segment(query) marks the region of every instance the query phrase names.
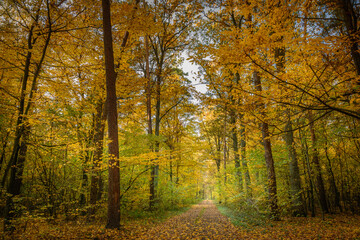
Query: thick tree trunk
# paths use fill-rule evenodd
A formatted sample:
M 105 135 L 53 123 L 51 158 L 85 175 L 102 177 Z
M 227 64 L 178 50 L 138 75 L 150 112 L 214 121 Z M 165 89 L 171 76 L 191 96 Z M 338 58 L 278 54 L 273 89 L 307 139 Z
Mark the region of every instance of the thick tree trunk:
M 106 78 L 107 108 L 108 136 L 110 141 L 108 145 L 109 151 L 109 158 L 108 195 L 108 201 L 107 228 L 120 228 L 120 184 L 119 155 L 118 133 L 117 112 L 116 83 L 114 64 L 113 46 L 111 21 L 110 0 L 102 0 L 103 24 L 103 35 L 105 59 Z
M 268 188 L 270 208 L 271 214 L 271 218 L 274 220 L 279 220 L 280 216 L 278 205 L 276 179 L 274 163 L 271 146 L 270 135 L 268 127 L 268 123 L 266 122 L 265 109 L 265 104 L 262 102 L 259 103 L 262 114 L 264 120 L 261 125 L 262 125 L 262 136 L 265 154 L 264 153 L 267 170 L 268 180 Z M 261 82 L 258 72 L 254 71 L 253 77 L 256 90 L 261 94 L 262 89 Z
M 312 114 L 309 110 L 308 117 L 312 142 L 312 157 L 314 169 L 313 172 L 315 175 L 316 183 L 318 190 L 319 200 L 321 208 L 323 212 L 324 213 L 328 213 L 329 211 L 327 202 L 326 193 L 323 180 L 320 163 L 319 159 L 319 155 L 317 147 L 317 140 L 314 127 L 314 123 L 312 115 Z

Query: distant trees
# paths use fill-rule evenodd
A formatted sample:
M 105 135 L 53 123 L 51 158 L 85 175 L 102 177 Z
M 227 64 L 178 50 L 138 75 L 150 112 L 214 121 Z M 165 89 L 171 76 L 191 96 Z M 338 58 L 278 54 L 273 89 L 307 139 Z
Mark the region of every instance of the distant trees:
M 280 205 L 289 205 L 289 211 L 296 216 L 305 216 L 308 210 L 313 211 L 315 203 L 323 212 L 334 211 L 334 206 L 329 207 L 329 190 L 333 198 L 332 202 L 339 210 L 337 185 L 342 182 L 339 171 L 338 184 L 334 183 L 333 171 L 324 170 L 333 165 L 327 161 L 329 157 L 328 144 L 325 152 L 319 149 L 319 145 L 325 146 L 321 139 L 328 139 L 318 128 L 321 121 L 329 123 L 337 119 L 350 119 L 358 124 L 358 91 L 353 91 L 352 86 L 357 86 L 358 80 L 355 50 L 358 46 L 353 42 L 359 30 L 354 28 L 359 12 L 352 1 L 333 1 L 300 3 L 291 1 L 259 2 L 251 1 L 207 1 L 206 5 L 210 10 L 204 12 L 205 17 L 199 23 L 202 27 L 199 34 L 198 43 L 194 50 L 193 58 L 204 70 L 204 79 L 210 89 L 204 101 L 231 109 L 231 123 L 242 127 L 246 126 L 246 135 L 243 139 L 247 139 L 245 148 L 250 170 L 250 176 L 252 183 L 261 181 L 263 171 L 259 169 L 257 152 L 259 140 L 255 133 L 260 134 L 261 127 L 263 134 L 263 143 L 268 172 L 267 177 L 271 180 L 264 187 L 278 197 Z M 234 133 L 237 128 L 231 128 L 233 147 L 234 168 L 239 170 L 237 142 L 239 134 Z M 256 76 L 262 76 L 262 91 L 252 86 L 254 68 L 257 72 Z M 269 144 L 264 143 L 272 140 L 274 166 L 269 165 Z M 276 216 L 276 207 L 270 193 L 269 207 L 272 217 Z M 228 85 L 233 89 L 228 101 L 219 95 L 227 92 Z M 347 126 L 342 129 L 354 133 L 359 131 L 357 127 L 351 129 Z M 290 202 L 281 197 L 284 191 L 289 195 Z M 255 195 L 259 193 L 256 186 L 252 185 Z M 344 136 L 337 135 L 336 139 L 341 142 Z M 283 166 L 285 159 L 288 167 L 286 172 Z M 234 119 L 235 115 L 241 116 L 238 122 Z M 240 81 L 233 81 L 235 73 Z M 217 162 L 218 156 L 214 155 L 213 159 Z M 211 148 L 217 146 L 214 141 Z M 341 160 L 336 164 L 342 165 Z
M 12 120 L 15 124 L 12 144 L 4 144 L 1 163 L 5 165 L 3 173 L 1 180 L 2 187 L 6 187 L 8 195 L 6 199 L 5 216 L 5 223 L 6 227 L 11 226 L 10 222 L 16 214 L 13 204 L 15 198 L 20 194 L 23 183 L 24 168 L 27 163 L 27 158 L 29 146 L 31 141 L 33 124 L 33 113 L 37 111 L 36 102 L 38 98 L 38 90 L 42 83 L 41 77 L 49 50 L 51 48 L 53 36 L 67 28 L 71 25 L 71 21 L 64 20 L 69 16 L 69 9 L 66 8 L 64 2 L 54 4 L 49 1 L 28 1 L 24 2 L 10 1 L 6 1 L 1 4 L 1 11 L 5 21 L 1 25 L 6 38 L 2 38 L 2 47 L 3 49 L 1 59 L 4 67 L 2 77 L 5 83 L 2 88 L 3 93 L 7 95 L 6 99 L 11 96 L 11 101 L 6 101 L 8 107 L 15 107 L 11 116 L 17 116 L 3 126 L 9 129 L 7 133 L 12 132 Z M 6 159 L 7 146 L 12 148 L 8 161 Z M 5 141 L 9 141 L 9 134 L 7 134 Z M 19 87 L 19 91 L 15 90 L 17 83 Z M 9 84 L 12 78 L 15 84 Z M 64 13 L 59 14 L 60 10 Z
M 154 25 L 159 30 L 152 36 L 148 36 L 148 41 L 151 48 L 151 56 L 155 64 L 154 68 L 154 89 L 150 88 L 146 91 L 153 93 L 155 98 L 155 104 L 154 135 L 156 136 L 154 146 L 154 150 L 157 154 L 160 150 L 160 144 L 159 139 L 161 122 L 163 118 L 172 108 L 177 106 L 182 100 L 182 98 L 172 106 L 167 106 L 169 109 L 163 109 L 164 102 L 163 94 L 167 79 L 171 76 L 172 66 L 176 59 L 189 43 L 189 32 L 192 28 L 192 24 L 198 12 L 192 2 L 184 1 L 155 1 L 154 5 L 149 5 L 149 9 L 153 17 Z M 159 166 L 155 162 L 151 168 L 150 193 L 150 209 L 154 209 L 158 196 L 158 188 Z

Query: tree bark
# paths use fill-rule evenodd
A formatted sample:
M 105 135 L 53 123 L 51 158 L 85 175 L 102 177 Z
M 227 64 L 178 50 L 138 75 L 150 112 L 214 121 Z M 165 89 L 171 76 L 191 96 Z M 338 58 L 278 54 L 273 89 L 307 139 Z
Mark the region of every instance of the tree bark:
M 217 168 L 218 175 L 219 173 L 220 175 L 221 159 L 221 143 L 220 136 L 215 136 L 215 143 L 216 147 L 215 160 Z
M 247 163 L 246 150 L 246 140 L 245 129 L 245 125 L 246 124 L 242 123 L 240 125 L 240 136 L 241 138 L 240 143 L 241 161 L 242 166 L 244 173 L 245 181 L 246 193 L 247 197 L 251 199 L 252 197 L 251 182 L 249 170 Z M 242 115 L 241 119 L 243 117 Z
M 24 131 L 24 125 L 23 127 L 24 120 L 25 104 L 27 84 L 29 79 L 31 59 L 32 59 L 32 54 L 33 44 L 37 41 L 33 39 L 33 32 L 38 20 L 39 15 L 37 15 L 34 22 L 29 31 L 28 38 L 28 50 L 25 62 L 24 73 L 22 80 L 22 84 L 20 92 L 19 106 L 18 115 L 17 119 L 16 126 L 15 138 L 13 146 L 12 154 L 5 170 L 1 184 L 4 188 L 8 173 L 10 170 L 11 166 L 15 166 L 17 159 L 20 147 L 20 143 L 22 135 Z
M 6 149 L 9 141 L 8 141 L 10 133 L 10 131 L 7 131 L 6 136 L 4 138 L 2 147 L 2 151 L 0 159 L 0 172 L 2 171 L 2 167 L 5 157 Z
M 237 183 L 239 187 L 239 190 L 242 191 L 243 189 L 243 183 L 240 165 L 239 147 L 238 140 L 238 133 L 236 125 L 236 114 L 234 110 L 230 110 L 230 116 L 231 130 L 232 142 L 232 146 L 234 154 L 234 159 L 236 175 Z
M 156 103 L 155 108 L 156 106 L 155 113 L 155 134 L 156 138 L 154 148 L 155 152 L 158 153 L 160 149 L 160 143 L 158 138 L 160 135 L 160 124 L 161 118 L 160 114 L 161 106 L 161 84 L 162 76 L 161 78 L 162 72 L 162 59 L 161 57 L 160 63 L 157 70 L 156 77 Z M 153 210 L 157 201 L 158 175 L 159 173 L 159 165 L 155 163 L 153 163 L 151 167 L 150 191 L 150 197 L 149 206 L 150 210 Z
M 265 109 L 265 104 L 262 102 L 259 103 L 262 117 L 264 120 L 261 125 L 262 127 L 262 136 L 265 154 L 264 153 L 267 170 L 268 180 L 268 189 L 271 217 L 274 220 L 279 220 L 280 216 L 278 204 L 277 193 L 276 179 L 274 163 L 272 152 L 268 123 L 266 122 Z M 253 76 L 255 87 L 257 91 L 261 94 L 262 90 L 261 81 L 257 71 L 254 71 Z
M 149 47 L 149 42 L 148 35 L 146 35 L 145 38 L 145 77 L 147 81 L 146 90 L 146 97 L 147 115 L 148 131 L 148 135 L 151 136 L 152 134 L 152 106 L 151 102 L 152 88 L 150 72 L 150 61 L 149 56 L 150 58 Z M 149 147 L 152 149 L 152 146 Z
M 27 148 L 27 143 L 30 132 L 30 128 L 28 124 L 24 128 L 22 136 L 22 140 L 21 144 L 19 148 L 19 152 L 16 161 L 16 165 L 12 166 L 10 172 L 10 179 L 9 184 L 7 188 L 7 193 L 11 195 L 6 199 L 4 221 L 5 231 L 12 231 L 15 227 L 11 224 L 11 220 L 19 216 L 14 207 L 14 203 L 13 198 L 21 194 L 21 190 L 22 182 L 22 178 L 26 156 Z
M 102 0 L 103 30 L 103 36 L 105 60 L 106 77 L 107 109 L 108 135 L 110 141 L 108 145 L 109 151 L 109 167 L 108 186 L 108 204 L 107 223 L 106 227 L 111 229 L 120 228 L 120 182 L 119 157 L 118 131 L 117 114 L 116 82 L 113 49 L 112 31 L 111 20 L 110 0 Z
M 305 136 L 304 140 L 302 136 L 303 135 L 301 129 L 299 129 L 299 133 L 300 139 L 302 146 L 302 151 L 305 158 L 304 165 L 304 171 L 305 177 L 308 176 L 308 183 L 309 189 L 307 193 L 309 201 L 308 204 L 309 208 L 311 212 L 311 216 L 314 217 L 315 217 L 314 197 L 314 186 L 311 174 L 310 164 L 309 155 L 309 151 L 307 141 Z
M 353 2 L 352 4 L 350 0 L 338 0 L 338 3 L 342 11 L 342 13 L 345 25 L 349 39 L 350 43 L 350 50 L 353 61 L 357 74 L 360 75 L 360 55 L 358 43 L 359 42 L 358 27 L 358 16 L 356 16 L 355 8 L 354 7 Z
M 223 139 L 223 158 L 224 178 L 224 186 L 227 182 L 227 176 L 226 172 L 227 164 L 227 139 L 226 135 L 227 127 L 226 121 L 227 121 L 226 107 L 225 105 L 224 118 L 224 122 Z
M 321 208 L 324 214 L 325 213 L 329 213 L 328 205 L 327 202 L 326 193 L 323 180 L 319 158 L 319 155 L 317 147 L 317 140 L 314 127 L 314 123 L 311 111 L 309 111 L 308 116 L 310 131 L 312 142 L 312 157 L 314 168 L 313 172 L 315 175 L 316 183 L 318 190 L 319 200 Z
M 21 194 L 22 178 L 27 151 L 27 146 L 31 128 L 27 121 L 29 112 L 34 102 L 34 96 L 37 91 L 37 82 L 47 51 L 52 33 L 52 24 L 50 14 L 50 6 L 49 1 L 46 1 L 47 7 L 47 13 L 48 31 L 44 45 L 41 54 L 40 58 L 36 65 L 28 98 L 27 106 L 25 108 L 26 93 L 27 85 L 30 74 L 30 66 L 31 64 L 33 47 L 37 38 L 33 36 L 35 25 L 37 25 L 39 17 L 39 10 L 29 31 L 28 38 L 28 50 L 25 62 L 24 73 L 20 95 L 20 100 L 18 116 L 16 124 L 16 131 L 12 154 L 4 173 L 1 185 L 5 186 L 6 179 L 10 170 L 9 184 L 7 190 L 10 196 L 7 197 L 5 211 L 5 230 L 12 230 L 14 226 L 11 226 L 11 219 L 17 215 L 14 213 L 13 198 L 14 197 Z
M 230 110 L 229 111 L 231 128 L 230 129 L 232 141 L 232 146 L 234 154 L 235 171 L 236 179 L 238 185 L 239 191 L 243 191 L 243 180 L 240 162 L 239 150 L 238 131 L 236 123 L 237 125 L 238 114 L 235 109 L 234 110 L 236 104 L 237 104 L 234 98 L 233 94 L 231 94 L 230 97 L 231 104 L 234 106 L 230 106 Z M 234 75 L 234 84 L 238 84 L 240 79 L 240 75 L 236 72 Z M 233 84 L 231 84 L 230 87 L 230 93 L 232 93 L 233 89 Z
M 288 152 L 289 163 L 290 185 L 290 193 L 292 204 L 292 212 L 293 216 L 305 216 L 307 215 L 305 210 L 304 205 L 303 199 L 301 193 L 302 192 L 301 185 L 300 174 L 296 152 L 294 145 L 294 139 L 292 125 L 289 114 L 289 110 L 287 108 L 286 112 L 287 116 L 287 122 L 285 126 L 285 133 L 284 137 L 286 144 Z
M 285 110 L 286 120 L 285 129 L 285 133 L 284 137 L 288 152 L 289 163 L 290 185 L 290 193 L 292 204 L 292 212 L 293 216 L 306 216 L 306 212 L 304 206 L 304 204 L 301 193 L 301 184 L 300 175 L 296 153 L 294 145 L 295 144 L 294 139 L 291 119 L 290 118 L 290 110 L 287 106 Z M 285 68 L 285 50 L 283 47 L 275 48 L 275 59 L 277 71 L 279 73 L 283 73 Z M 282 42 L 282 38 L 278 41 Z
M 335 207 L 338 207 L 339 209 L 341 213 L 342 211 L 342 207 L 340 203 L 340 194 L 336 185 L 334 173 L 332 169 L 332 167 L 328 152 L 328 148 L 326 145 L 325 149 L 326 157 L 328 161 L 328 165 L 327 168 L 329 176 L 330 186 L 330 190 L 332 190 L 333 194 L 333 199 Z M 327 142 L 327 139 L 326 140 Z

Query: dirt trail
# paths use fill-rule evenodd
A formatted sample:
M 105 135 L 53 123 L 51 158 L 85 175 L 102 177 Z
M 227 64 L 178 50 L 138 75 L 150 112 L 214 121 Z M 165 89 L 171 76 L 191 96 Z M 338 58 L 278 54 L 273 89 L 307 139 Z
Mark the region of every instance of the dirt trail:
M 221 214 L 212 201 L 208 200 L 205 200 L 199 204 L 192 206 L 192 208 L 183 214 L 176 216 L 153 228 L 144 234 L 136 236 L 136 239 L 202 239 L 243 239 L 240 233 L 236 227 L 232 225 L 230 221 L 226 217 Z

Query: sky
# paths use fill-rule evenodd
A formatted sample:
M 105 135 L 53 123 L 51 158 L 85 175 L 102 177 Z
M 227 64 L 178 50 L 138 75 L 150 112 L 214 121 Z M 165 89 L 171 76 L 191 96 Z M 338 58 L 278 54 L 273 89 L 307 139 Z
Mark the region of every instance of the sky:
M 193 85 L 196 89 L 198 91 L 202 93 L 205 93 L 207 90 L 206 84 L 204 84 L 200 83 L 200 80 L 198 76 L 197 77 L 197 73 L 199 69 L 199 65 L 194 64 L 187 60 L 188 56 L 188 55 L 186 52 L 182 54 L 182 56 L 184 59 L 184 61 L 182 65 L 182 70 L 185 72 L 189 74 L 189 80 L 191 80 Z

